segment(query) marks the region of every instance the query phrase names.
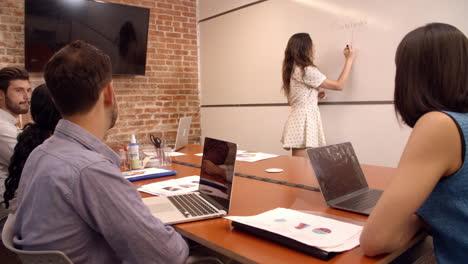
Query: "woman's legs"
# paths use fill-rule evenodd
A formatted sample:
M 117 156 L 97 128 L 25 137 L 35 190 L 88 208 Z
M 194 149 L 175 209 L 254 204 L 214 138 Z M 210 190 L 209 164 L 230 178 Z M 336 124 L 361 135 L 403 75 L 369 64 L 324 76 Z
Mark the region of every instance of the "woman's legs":
M 307 154 L 305 148 L 292 148 L 292 156 L 302 157 L 307 158 Z

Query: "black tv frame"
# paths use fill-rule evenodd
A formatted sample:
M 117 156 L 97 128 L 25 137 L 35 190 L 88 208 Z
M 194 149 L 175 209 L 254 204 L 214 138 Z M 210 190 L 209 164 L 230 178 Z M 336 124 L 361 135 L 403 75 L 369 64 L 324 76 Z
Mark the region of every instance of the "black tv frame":
M 150 9 L 146 8 L 105 2 L 94 0 L 25 0 L 25 17 L 24 36 L 25 68 L 30 72 L 43 72 L 45 64 L 52 55 L 62 47 L 71 41 L 81 39 L 101 49 L 111 57 L 114 75 L 145 75 Z

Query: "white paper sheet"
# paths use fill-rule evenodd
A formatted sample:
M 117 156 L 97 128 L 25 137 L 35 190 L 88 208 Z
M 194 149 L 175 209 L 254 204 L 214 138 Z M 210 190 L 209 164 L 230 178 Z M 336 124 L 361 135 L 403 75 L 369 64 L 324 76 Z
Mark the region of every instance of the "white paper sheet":
M 238 222 L 262 229 L 290 238 L 308 245 L 316 247 L 331 252 L 339 252 L 351 249 L 359 245 L 359 238 L 362 230 L 362 226 L 348 223 L 320 216 L 312 215 L 289 209 L 281 208 L 277 208 L 261 214 L 253 216 L 230 216 L 225 218 Z
M 280 156 L 278 155 L 265 153 L 259 152 L 244 152 L 242 153 L 237 153 L 236 160 L 239 161 L 254 162 L 262 160 L 272 158 Z
M 196 175 L 192 176 L 189 176 L 181 178 L 152 183 L 141 186 L 138 190 L 144 192 L 155 195 L 162 196 L 168 196 L 186 193 L 192 192 L 198 190 L 200 176 Z
M 186 155 L 185 153 L 177 152 L 165 152 L 166 155 L 171 157 L 182 156 L 182 155 Z

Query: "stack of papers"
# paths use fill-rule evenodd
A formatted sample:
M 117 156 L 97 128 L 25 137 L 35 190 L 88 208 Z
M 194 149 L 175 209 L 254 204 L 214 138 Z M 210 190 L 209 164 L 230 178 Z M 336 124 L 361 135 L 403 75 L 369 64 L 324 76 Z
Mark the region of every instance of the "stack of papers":
M 230 220 L 274 233 L 300 242 L 307 245 L 318 248 L 325 251 L 332 252 L 340 252 L 349 250 L 359 245 L 359 238 L 363 227 L 361 226 L 332 219 L 283 208 L 277 208 L 261 214 L 253 216 L 232 216 L 224 217 Z
M 198 190 L 200 177 L 201 176 L 196 175 L 192 176 L 189 176 L 181 178 L 152 183 L 144 185 L 137 190 L 159 196 L 168 196 L 186 193 L 192 192 Z

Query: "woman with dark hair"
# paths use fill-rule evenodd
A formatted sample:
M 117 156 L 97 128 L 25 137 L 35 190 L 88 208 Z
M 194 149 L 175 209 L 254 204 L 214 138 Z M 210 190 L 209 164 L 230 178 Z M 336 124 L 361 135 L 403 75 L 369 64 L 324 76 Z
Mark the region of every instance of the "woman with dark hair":
M 145 71 L 144 66 L 144 58 L 141 64 L 141 55 L 138 51 L 138 43 L 137 32 L 132 22 L 126 21 L 121 27 L 119 31 L 118 58 L 114 64 L 113 62 L 113 67 L 115 67 L 116 72 L 121 73 L 136 73 L 140 71 Z
M 439 23 L 432 23 L 414 30 L 407 34 L 398 46 L 395 59 L 396 69 L 394 101 L 396 111 L 404 122 L 413 129 L 398 166 L 395 176 L 371 214 L 361 236 L 361 245 L 365 253 L 372 256 L 393 251 L 404 245 L 423 227 L 428 227 L 433 237 L 436 257 L 439 263 L 463 263 L 468 255 L 468 236 L 464 233 L 468 228 L 468 171 L 466 147 L 468 140 L 468 40 L 462 32 L 450 25 Z
M 10 208 L 10 201 L 15 197 L 15 193 L 18 187 L 22 171 L 25 163 L 30 153 L 39 145 L 43 143 L 46 139 L 52 135 L 57 124 L 61 117 L 53 102 L 49 92 L 45 84 L 43 84 L 34 89 L 31 98 L 31 104 L 30 106 L 31 116 L 34 123 L 28 123 L 23 130 L 18 136 L 18 142 L 15 147 L 11 160 L 8 172 L 8 176 L 5 182 L 5 192 L 3 195 L 6 208 Z
M 313 61 L 315 50 L 312 40 L 308 33 L 297 33 L 290 38 L 286 47 L 282 70 L 282 78 L 283 82 L 282 89 L 291 107 L 291 113 L 284 127 L 282 139 L 283 148 L 288 150 L 292 148 L 292 155 L 306 157 L 305 148 L 322 146 L 325 145 L 325 139 L 318 107 L 318 99 L 323 99 L 326 94 L 322 91 L 319 92 L 319 88 L 334 90 L 343 90 L 350 71 L 354 56 L 354 51 L 352 47 L 347 45 L 344 50 L 345 62 L 343 70 L 338 79 L 334 80 L 329 79 L 319 71 Z

